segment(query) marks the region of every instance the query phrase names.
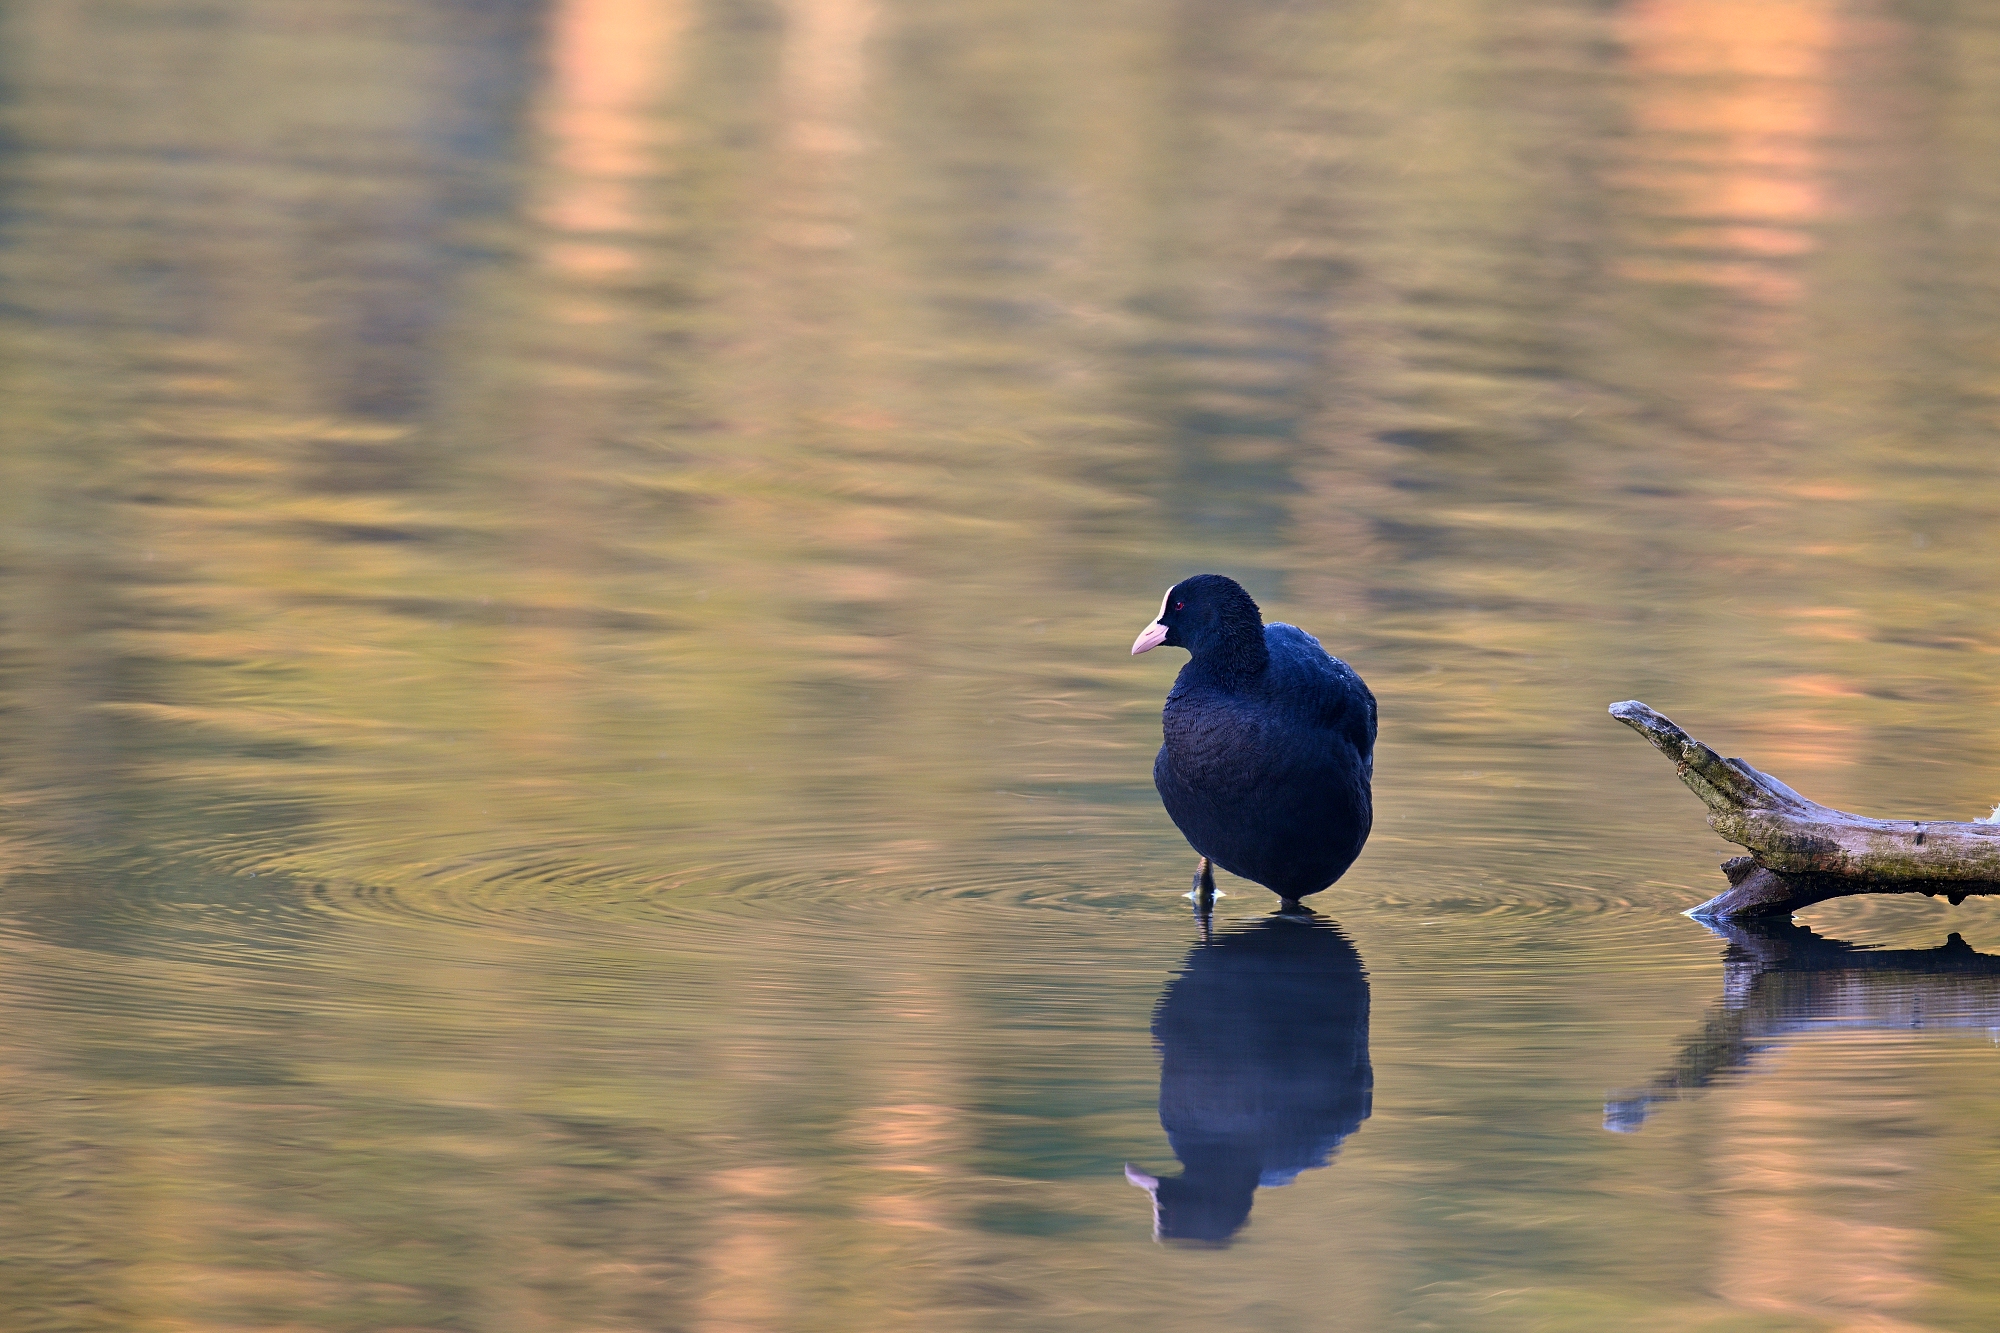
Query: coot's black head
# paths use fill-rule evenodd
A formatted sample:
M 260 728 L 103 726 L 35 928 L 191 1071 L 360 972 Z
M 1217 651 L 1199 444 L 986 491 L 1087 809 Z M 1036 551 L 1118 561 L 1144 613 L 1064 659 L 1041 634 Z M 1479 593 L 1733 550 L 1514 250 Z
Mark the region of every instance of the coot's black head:
M 1196 660 L 1210 657 L 1218 659 L 1248 658 L 1260 665 L 1264 655 L 1263 623 L 1258 605 L 1235 580 L 1216 574 L 1199 574 L 1175 584 L 1164 596 L 1158 618 L 1139 635 L 1132 648 L 1134 656 L 1161 645 L 1186 648 Z

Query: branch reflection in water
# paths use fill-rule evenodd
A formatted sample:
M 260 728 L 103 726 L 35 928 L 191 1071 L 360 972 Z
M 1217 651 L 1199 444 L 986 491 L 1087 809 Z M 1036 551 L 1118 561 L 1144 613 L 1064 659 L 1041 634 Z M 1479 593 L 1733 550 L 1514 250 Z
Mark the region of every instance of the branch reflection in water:
M 1790 1037 L 1828 1028 L 1908 1030 L 1945 1029 L 2000 1031 L 2000 956 L 1976 952 L 1954 931 L 1942 946 L 1923 950 L 1874 949 L 1824 937 L 1789 920 L 1703 923 L 1726 940 L 1723 1001 L 1685 1044 L 1678 1060 L 1644 1087 L 1606 1101 L 1604 1128 L 1617 1133 L 1637 1132 L 1656 1103 L 1676 1100 L 1748 1065 L 1757 1055 Z
M 1126 1178 L 1153 1196 L 1156 1238 L 1226 1245 L 1248 1220 L 1256 1189 L 1289 1184 L 1300 1172 L 1324 1166 L 1341 1141 L 1358 1130 L 1371 1111 L 1373 1079 L 1368 1042 L 1370 992 L 1360 956 L 1332 921 L 1304 909 L 1281 912 L 1196 945 L 1155 1009 L 1152 1031 L 1161 1056 L 1160 1120 L 1184 1173 L 1160 1179 L 1127 1165 Z

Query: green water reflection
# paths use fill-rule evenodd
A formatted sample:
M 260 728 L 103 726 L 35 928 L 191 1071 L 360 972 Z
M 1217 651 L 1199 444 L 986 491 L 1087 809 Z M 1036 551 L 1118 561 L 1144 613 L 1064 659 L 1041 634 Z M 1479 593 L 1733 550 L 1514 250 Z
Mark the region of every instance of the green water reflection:
M 1716 891 L 1720 845 L 1660 760 L 1602 711 L 1635 696 L 1824 802 L 1873 812 L 1967 819 L 2000 801 L 2000 499 L 2000 29 L 1983 6 L 1810 0 L 1347 4 L 838 0 L 21 0 L 0 10 L 0 679 L 6 708 L 0 906 L 0 1323 L 28 1328 L 832 1329 L 1987 1329 L 1996 1323 L 1996 1054 L 1962 1033 L 1811 1023 L 1621 1135 L 1603 1132 L 1605 1097 L 1667 1077 L 1713 1014 L 1723 945 L 1676 913 Z M 1196 941 L 1182 893 L 1192 865 L 1148 781 L 1170 662 L 1125 651 L 1169 581 L 1222 569 L 1358 667 L 1382 701 L 1374 841 L 1320 900 L 1366 968 L 1373 1114 L 1326 1165 L 1267 1190 L 1228 1249 L 1159 1246 L 1121 1164 L 1171 1169 L 1150 1018 Z M 1990 907 L 1845 902 L 1807 914 L 1823 936 L 2000 951 Z M 1260 929 L 1263 891 L 1225 883 L 1223 932 Z

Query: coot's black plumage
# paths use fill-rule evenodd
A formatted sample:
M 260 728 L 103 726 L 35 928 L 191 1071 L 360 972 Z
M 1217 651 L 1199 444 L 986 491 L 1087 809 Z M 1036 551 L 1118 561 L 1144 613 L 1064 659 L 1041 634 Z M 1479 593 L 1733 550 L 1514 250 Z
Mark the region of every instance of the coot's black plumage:
M 1163 599 L 1160 615 L 1133 643 L 1134 655 L 1160 645 L 1184 647 L 1191 653 L 1167 698 L 1163 714 L 1164 743 L 1154 765 L 1155 784 L 1170 816 L 1205 862 L 1198 877 L 1205 888 L 1209 860 L 1294 902 L 1333 883 L 1359 855 L 1372 826 L 1372 752 L 1377 730 L 1375 698 L 1359 676 L 1303 630 L 1280 622 L 1264 626 L 1258 605 L 1238 583 L 1222 575 L 1202 574 L 1175 584 Z

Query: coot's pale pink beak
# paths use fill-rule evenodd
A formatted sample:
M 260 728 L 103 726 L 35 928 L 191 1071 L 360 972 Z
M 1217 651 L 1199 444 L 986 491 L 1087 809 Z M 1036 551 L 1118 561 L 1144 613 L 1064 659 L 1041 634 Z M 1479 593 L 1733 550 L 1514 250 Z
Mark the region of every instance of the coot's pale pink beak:
M 1169 627 L 1162 623 L 1156 622 L 1145 629 L 1134 642 L 1131 651 L 1133 655 L 1139 655 L 1161 645 L 1169 633 Z

